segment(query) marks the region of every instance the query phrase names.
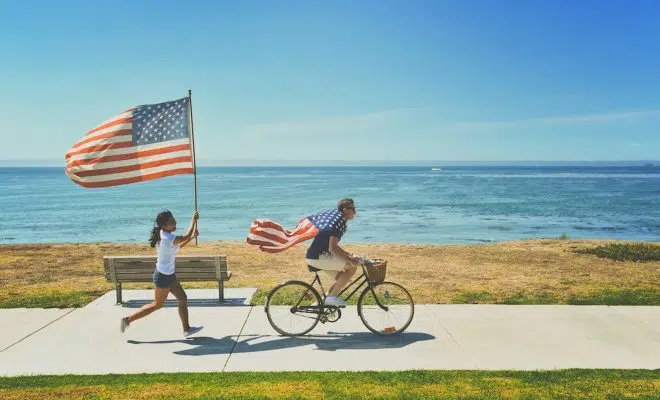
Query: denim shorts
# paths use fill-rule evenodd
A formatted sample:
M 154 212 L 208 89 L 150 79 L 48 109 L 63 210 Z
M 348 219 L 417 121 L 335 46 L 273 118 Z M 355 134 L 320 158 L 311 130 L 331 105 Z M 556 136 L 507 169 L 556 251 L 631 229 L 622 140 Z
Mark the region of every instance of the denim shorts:
M 153 274 L 153 280 L 157 288 L 169 288 L 176 280 L 176 273 L 169 275 L 161 273 L 157 270 L 155 270 Z

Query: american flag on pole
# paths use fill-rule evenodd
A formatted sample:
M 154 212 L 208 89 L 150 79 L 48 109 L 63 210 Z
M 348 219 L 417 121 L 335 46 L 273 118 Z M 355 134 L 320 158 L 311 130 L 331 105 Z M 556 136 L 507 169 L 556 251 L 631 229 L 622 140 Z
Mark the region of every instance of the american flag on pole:
M 192 153 L 189 134 L 189 97 L 178 100 L 156 104 L 138 106 L 121 113 L 91 130 L 73 145 L 65 156 L 66 165 L 65 172 L 74 183 L 90 188 L 114 186 L 156 179 L 179 174 L 192 174 L 194 170 Z
M 270 253 L 277 253 L 285 250 L 301 242 L 314 238 L 320 233 L 334 233 L 340 237 L 346 232 L 346 221 L 343 216 L 338 210 L 334 209 L 306 217 L 301 220 L 293 231 L 287 230 L 277 223 L 271 220 L 265 219 L 258 219 L 253 222 L 247 239 L 247 243 L 259 246 L 260 250 Z

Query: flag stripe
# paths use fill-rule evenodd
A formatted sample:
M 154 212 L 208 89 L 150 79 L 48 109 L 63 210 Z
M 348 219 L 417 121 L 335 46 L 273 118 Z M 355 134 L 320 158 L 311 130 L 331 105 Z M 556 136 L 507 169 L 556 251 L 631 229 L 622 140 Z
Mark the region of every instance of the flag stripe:
M 87 137 L 92 136 L 96 134 L 111 130 L 115 130 L 122 126 L 127 125 L 131 125 L 133 121 L 132 114 L 127 114 L 119 119 L 119 117 L 108 121 L 102 124 L 87 132 L 80 140 L 84 140 Z
M 250 228 L 250 232 L 247 238 L 247 243 L 259 246 L 262 251 L 272 253 L 280 252 L 287 249 L 296 244 L 314 237 L 318 234 L 318 230 L 310 220 L 306 218 L 298 224 L 293 232 L 287 230 L 280 225 L 272 221 L 263 219 L 255 220 Z
M 92 188 L 107 187 L 152 180 L 165 177 L 181 174 L 193 174 L 193 168 L 179 168 L 155 173 L 113 180 L 97 181 L 86 181 L 74 179 L 76 183 L 84 187 Z
M 128 152 L 124 151 L 123 154 L 107 154 L 114 151 L 90 154 L 91 158 L 80 159 L 80 156 L 67 164 L 72 167 L 93 164 L 101 164 L 109 162 L 129 160 L 139 159 L 152 156 L 162 155 L 175 152 L 186 151 L 190 152 L 190 147 L 189 143 L 160 148 L 152 148 L 155 146 L 140 146 L 138 151 Z M 93 157 L 96 155 L 100 155 L 100 157 Z
M 80 177 L 76 175 L 81 181 L 92 182 L 97 182 L 105 180 L 113 180 L 113 181 L 132 178 L 142 175 L 148 175 L 172 169 L 183 169 L 192 168 L 192 162 L 183 162 L 181 163 L 171 164 L 163 166 L 159 166 L 145 169 L 111 174 L 107 174 L 100 176 L 94 176 Z
M 81 163 L 70 163 L 68 168 L 70 172 L 78 173 L 80 171 L 86 171 L 94 169 L 107 169 L 157 161 L 168 159 L 173 159 L 179 157 L 191 157 L 191 152 L 187 150 L 182 151 L 174 151 L 151 155 L 146 155 L 139 153 L 135 153 L 132 155 L 122 155 L 122 157 L 131 156 L 131 158 L 122 160 L 103 162 L 104 161 Z M 135 154 L 142 154 L 138 157 L 135 157 Z
M 137 164 L 119 167 L 103 169 L 94 169 L 76 172 L 77 177 L 84 177 L 105 175 L 128 172 L 141 170 L 145 170 L 170 164 L 187 162 L 192 165 L 192 156 L 185 156 L 183 157 L 177 157 L 160 160 L 149 162 L 141 162 Z
M 156 144 L 142 145 L 129 148 L 114 149 L 98 152 L 91 152 L 87 154 L 77 154 L 69 157 L 68 163 L 75 162 L 80 160 L 91 159 L 98 160 L 107 157 L 119 155 L 124 156 L 128 154 L 142 153 L 144 151 L 155 151 L 173 148 L 181 150 L 183 146 L 187 146 L 186 148 L 190 149 L 190 143 L 188 139 L 180 139 L 168 141 L 166 145 L 160 144 Z M 101 161 L 107 161 L 106 159 Z
M 311 234 L 313 238 L 317 234 L 317 230 L 314 226 L 312 229 L 298 235 L 292 236 L 289 240 L 283 241 L 271 238 L 265 235 L 257 234 L 252 233 L 248 235 L 248 243 L 257 242 L 263 245 L 266 245 L 271 247 L 278 248 L 287 245 L 288 243 L 295 242 L 301 237 L 306 237 Z
M 105 129 L 97 132 L 89 136 L 85 136 L 73 145 L 72 148 L 76 148 L 80 147 L 85 144 L 90 143 L 94 141 L 121 135 L 131 134 L 132 130 L 132 124 L 122 124 L 117 126 L 110 129 Z
M 268 220 L 262 219 L 264 220 L 258 220 L 254 222 L 257 222 L 259 227 L 277 230 L 285 234 L 291 234 L 291 232 L 287 230 L 280 225 L 269 220 Z M 252 227 L 256 227 L 258 225 L 253 224 Z
M 96 147 L 106 145 L 112 143 L 117 143 L 126 142 L 132 144 L 132 136 L 129 131 L 127 132 L 120 132 L 115 135 L 111 135 L 110 137 L 99 140 L 93 140 L 81 147 L 76 148 L 72 148 L 69 154 L 73 155 L 85 153 L 90 149 L 95 149 Z
M 72 156 L 83 154 L 91 152 L 101 152 L 109 150 L 125 148 L 134 147 L 129 138 L 128 142 L 124 137 L 121 142 L 111 142 L 99 145 L 82 148 L 72 152 L 67 153 L 67 155 Z
M 280 225 L 272 221 L 268 220 L 258 220 L 253 223 L 250 229 L 250 231 L 254 233 L 261 232 L 281 238 L 282 240 L 286 240 L 290 237 L 301 233 L 313 227 L 313 224 L 307 219 L 303 219 L 305 220 L 300 221 L 293 232 L 287 230 Z
M 283 244 L 287 242 L 287 238 L 284 238 L 274 234 L 272 234 L 268 232 L 263 230 L 251 229 L 251 237 L 256 237 L 269 240 L 275 244 Z
M 257 227 L 253 227 L 249 230 L 254 236 L 258 236 L 269 239 L 275 242 L 282 243 L 286 243 L 292 237 L 298 235 L 303 234 L 313 229 L 315 227 L 312 225 L 300 229 L 296 229 L 295 233 L 283 234 L 280 230 Z
M 86 133 L 85 135 L 89 135 L 100 129 L 106 125 L 107 125 L 117 120 L 122 119 L 128 117 L 132 117 L 132 109 L 129 109 L 105 121 L 98 125 L 94 128 Z
M 268 253 L 277 253 L 285 250 L 301 242 L 314 238 L 317 235 L 318 231 L 315 227 L 314 231 L 308 233 L 304 235 L 298 237 L 294 240 L 291 241 L 286 244 L 279 246 L 269 246 L 265 245 L 259 246 L 261 250 Z
M 118 125 L 126 123 L 131 123 L 132 121 L 132 117 L 130 114 L 127 116 L 113 119 L 106 122 L 87 132 L 86 136 L 92 135 L 94 133 L 103 129 L 109 128 Z

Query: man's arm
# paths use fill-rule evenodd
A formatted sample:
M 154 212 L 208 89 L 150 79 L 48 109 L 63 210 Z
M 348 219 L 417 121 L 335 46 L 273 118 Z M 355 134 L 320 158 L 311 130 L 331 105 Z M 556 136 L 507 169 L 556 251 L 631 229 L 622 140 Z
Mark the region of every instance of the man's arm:
M 357 257 L 354 257 L 349 253 L 342 249 L 339 245 L 339 238 L 335 237 L 336 236 L 331 236 L 329 240 L 329 251 L 334 257 L 342 259 L 351 264 L 358 264 L 359 260 Z

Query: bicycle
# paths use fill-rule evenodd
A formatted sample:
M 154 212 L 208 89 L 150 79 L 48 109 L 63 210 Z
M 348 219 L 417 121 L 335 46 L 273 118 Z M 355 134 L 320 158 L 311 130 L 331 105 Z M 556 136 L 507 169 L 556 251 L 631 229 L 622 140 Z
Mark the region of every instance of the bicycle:
M 357 301 L 357 312 L 364 325 L 373 333 L 386 336 L 397 335 L 403 332 L 411 323 L 414 315 L 414 302 L 408 291 L 399 284 L 384 280 L 387 262 L 383 260 L 370 260 L 362 258 L 360 264 L 362 268 L 362 274 L 354 280 L 339 293 L 339 297 L 347 301 L 361 288 L 366 284 Z M 315 272 L 315 277 L 311 284 L 298 280 L 289 280 L 273 288 L 267 296 L 265 306 L 265 311 L 270 324 L 280 334 L 286 336 L 295 336 L 304 335 L 311 331 L 318 323 L 335 322 L 341 318 L 341 306 L 325 305 L 325 295 L 321 296 L 314 286 L 317 282 L 320 287 L 321 293 L 325 293 L 318 273 L 320 270 L 308 265 L 309 272 Z M 344 299 L 343 294 L 359 282 L 359 285 Z

